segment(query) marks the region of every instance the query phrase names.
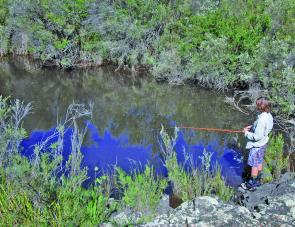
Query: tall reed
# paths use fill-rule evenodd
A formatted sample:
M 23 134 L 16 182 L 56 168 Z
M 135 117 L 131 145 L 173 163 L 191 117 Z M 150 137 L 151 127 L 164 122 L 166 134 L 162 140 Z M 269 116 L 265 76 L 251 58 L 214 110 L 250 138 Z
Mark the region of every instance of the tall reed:
M 212 153 L 208 152 L 204 149 L 203 155 L 201 159 L 201 166 L 197 166 L 196 162 L 192 156 L 185 154 L 185 163 L 180 163 L 178 162 L 174 148 L 176 141 L 178 132 L 178 128 L 175 128 L 174 137 L 170 138 L 166 131 L 165 131 L 163 127 L 160 133 L 162 137 L 164 145 L 163 148 L 163 154 L 165 162 L 165 165 L 168 171 L 168 178 L 171 182 L 173 186 L 173 193 L 180 197 L 184 201 L 193 199 L 198 196 L 212 195 L 214 194 L 221 198 L 222 200 L 227 201 L 231 199 L 234 193 L 233 189 L 227 186 L 224 181 L 221 174 L 221 167 L 216 163 L 212 166 L 211 161 Z

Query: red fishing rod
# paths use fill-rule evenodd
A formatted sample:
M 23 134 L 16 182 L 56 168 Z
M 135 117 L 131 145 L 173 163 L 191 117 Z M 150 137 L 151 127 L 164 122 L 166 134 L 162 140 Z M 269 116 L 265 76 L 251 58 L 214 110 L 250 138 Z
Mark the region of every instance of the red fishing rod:
M 228 129 L 212 128 L 198 128 L 186 126 L 178 126 L 178 128 L 189 129 L 200 131 L 208 131 L 217 132 L 232 133 L 243 133 L 243 130 L 232 130 Z

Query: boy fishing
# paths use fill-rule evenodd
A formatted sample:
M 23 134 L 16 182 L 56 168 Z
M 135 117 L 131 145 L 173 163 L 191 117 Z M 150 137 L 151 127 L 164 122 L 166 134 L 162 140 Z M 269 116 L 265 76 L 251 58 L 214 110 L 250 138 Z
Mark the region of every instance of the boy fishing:
M 253 125 L 248 126 L 243 129 L 244 134 L 247 139 L 246 149 L 249 150 L 249 154 L 247 163 L 251 168 L 251 176 L 250 180 L 246 182 L 241 184 L 242 189 L 254 190 L 261 185 L 260 181 L 261 175 L 263 168 L 263 162 L 264 154 L 269 137 L 268 136 L 271 131 L 273 127 L 273 118 L 270 112 L 271 110 L 271 104 L 269 100 L 265 97 L 261 97 L 256 100 L 256 108 L 260 113 L 257 118 Z

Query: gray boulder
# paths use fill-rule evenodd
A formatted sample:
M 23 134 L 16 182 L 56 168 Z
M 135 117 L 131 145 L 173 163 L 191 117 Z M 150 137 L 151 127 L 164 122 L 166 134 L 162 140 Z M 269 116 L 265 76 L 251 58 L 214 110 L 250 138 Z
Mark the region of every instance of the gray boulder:
M 288 175 L 284 175 L 279 181 L 263 185 L 254 192 L 247 192 L 243 194 L 239 200 L 242 206 L 222 202 L 216 198 L 208 197 L 199 197 L 191 201 L 183 203 L 180 207 L 166 213 L 158 215 L 153 221 L 142 226 L 225 226 L 295 226 L 295 180 L 294 175 L 290 174 Z
M 295 187 L 294 189 L 293 184 L 295 181 L 295 177 L 294 173 L 286 173 L 277 181 L 275 181 L 271 183 L 263 184 L 262 186 L 258 187 L 256 191 L 252 192 L 248 191 L 244 191 L 244 193 L 242 193 L 238 194 L 237 202 L 251 210 L 259 210 L 258 205 L 260 204 L 264 204 L 268 205 L 269 201 L 282 195 L 285 195 L 295 193 Z
M 250 211 L 246 208 L 241 206 L 236 206 L 229 204 L 225 204 L 219 201 L 215 198 L 205 196 L 203 197 L 199 197 L 191 201 L 183 203 L 180 207 L 176 208 L 173 212 L 156 217 L 154 221 L 147 224 L 143 226 L 183 226 L 187 225 L 188 226 L 192 225 L 197 226 L 242 226 L 249 226 L 258 225 L 259 223 L 253 216 Z

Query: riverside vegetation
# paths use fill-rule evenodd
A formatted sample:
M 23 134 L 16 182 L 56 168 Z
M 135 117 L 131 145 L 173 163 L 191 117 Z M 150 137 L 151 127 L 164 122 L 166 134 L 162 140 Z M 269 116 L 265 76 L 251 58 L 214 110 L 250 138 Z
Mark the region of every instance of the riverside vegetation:
M 205 86 L 219 89 L 244 88 L 242 97 L 247 96 L 253 99 L 253 89 L 258 89 L 260 93 L 269 96 L 277 105 L 273 110 L 286 118 L 294 117 L 295 76 L 294 67 L 295 2 L 291 0 L 175 0 L 81 0 L 37 0 L 0 0 L 0 55 L 4 56 L 9 54 L 24 55 L 29 55 L 41 60 L 44 65 L 53 65 L 65 68 L 69 68 L 77 66 L 98 65 L 104 62 L 114 62 L 120 67 L 127 67 L 135 70 L 141 66 L 147 67 L 155 78 L 177 84 L 187 81 L 192 81 Z
M 84 105 L 72 104 L 68 109 L 65 120 L 57 126 L 56 132 L 59 137 L 58 142 L 50 146 L 50 152 L 40 151 L 46 144 L 35 145 L 34 154 L 28 158 L 22 155 L 19 146 L 22 139 L 27 135 L 22 126 L 22 121 L 26 115 L 30 113 L 31 105 L 26 105 L 18 100 L 9 102 L 7 98 L 0 97 L 0 137 L 1 141 L 0 164 L 0 225 L 42 225 L 63 226 L 79 224 L 84 225 L 95 225 L 109 221 L 111 214 L 115 212 L 119 212 L 127 208 L 146 214 L 141 221 L 149 220 L 156 214 L 156 210 L 167 184 L 167 179 L 156 175 L 153 167 L 148 165 L 141 169 L 135 170 L 130 176 L 117 167 L 113 173 L 97 177 L 94 183 L 87 187 L 83 187 L 83 183 L 87 178 L 87 168 L 81 168 L 82 155 L 80 151 L 85 131 L 78 128 L 80 118 L 91 118 L 91 106 L 87 109 Z M 72 151 L 68 160 L 64 163 L 63 156 L 63 133 L 71 129 L 73 130 L 71 141 Z M 119 192 L 114 194 L 114 189 Z
M 11 101 L 7 98 L 0 97 L 0 225 L 8 226 L 23 225 L 37 225 L 64 226 L 80 224 L 85 225 L 96 225 L 109 221 L 112 214 L 127 208 L 147 214 L 138 221 L 144 222 L 153 218 L 156 213 L 158 205 L 163 194 L 163 190 L 167 187 L 168 180 L 172 182 L 174 192 L 184 200 L 189 200 L 197 196 L 214 194 L 227 202 L 233 195 L 233 190 L 225 185 L 220 173 L 220 168 L 210 168 L 210 153 L 205 152 L 201 168 L 197 168 L 191 159 L 187 159 L 190 163 L 190 169 L 185 169 L 183 164 L 178 163 L 173 149 L 177 133 L 177 128 L 174 138 L 170 138 L 162 128 L 161 133 L 164 145 L 163 154 L 168 172 L 168 179 L 156 175 L 153 167 L 148 165 L 141 169 L 135 170 L 132 175 L 127 175 L 124 171 L 118 168 L 112 173 L 97 176 L 94 182 L 87 187 L 82 186 L 87 177 L 87 168 L 81 168 L 82 155 L 80 150 L 86 130 L 78 127 L 80 119 L 91 118 L 93 108 L 78 104 L 69 105 L 65 120 L 57 126 L 56 132 L 59 137 L 58 142 L 50 146 L 50 152 L 40 152 L 45 144 L 35 145 L 34 154 L 28 158 L 22 155 L 19 146 L 22 139 L 27 135 L 22 126 L 22 119 L 31 112 L 31 104 L 26 105 L 20 101 Z M 275 168 L 283 168 L 282 164 L 278 165 L 273 162 L 283 163 L 281 153 L 283 139 L 279 136 L 272 140 L 270 147 L 270 154 L 268 162 L 274 164 Z M 68 160 L 64 163 L 63 156 L 63 133 L 72 129 L 71 145 L 72 151 Z M 283 169 L 272 169 L 272 174 L 278 174 Z M 119 193 L 114 193 L 114 188 Z

